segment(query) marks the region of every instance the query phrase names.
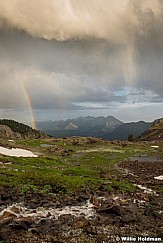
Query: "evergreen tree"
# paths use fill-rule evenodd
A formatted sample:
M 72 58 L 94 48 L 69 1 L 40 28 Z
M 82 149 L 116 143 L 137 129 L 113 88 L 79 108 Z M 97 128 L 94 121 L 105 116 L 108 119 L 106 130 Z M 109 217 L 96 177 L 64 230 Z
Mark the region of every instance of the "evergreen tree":
M 134 135 L 130 134 L 128 136 L 128 141 L 132 142 L 133 140 L 133 136 Z

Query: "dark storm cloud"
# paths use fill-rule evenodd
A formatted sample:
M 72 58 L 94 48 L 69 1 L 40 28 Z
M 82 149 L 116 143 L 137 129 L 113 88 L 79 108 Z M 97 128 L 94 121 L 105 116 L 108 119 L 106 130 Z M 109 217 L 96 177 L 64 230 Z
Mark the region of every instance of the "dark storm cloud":
M 22 0 L 14 1 L 5 0 L 0 2 L 0 24 L 1 28 L 0 37 L 0 80 L 1 90 L 0 103 L 2 108 L 24 107 L 26 103 L 21 85 L 23 80 L 26 90 L 30 96 L 33 107 L 38 108 L 59 108 L 72 109 L 87 102 L 97 103 L 122 102 L 163 102 L 163 70 L 162 66 L 163 60 L 163 2 L 159 0 L 77 0 L 47 1 L 41 0 L 31 1 Z M 135 95 L 130 93 L 124 88 L 129 86 L 128 90 L 136 89 Z

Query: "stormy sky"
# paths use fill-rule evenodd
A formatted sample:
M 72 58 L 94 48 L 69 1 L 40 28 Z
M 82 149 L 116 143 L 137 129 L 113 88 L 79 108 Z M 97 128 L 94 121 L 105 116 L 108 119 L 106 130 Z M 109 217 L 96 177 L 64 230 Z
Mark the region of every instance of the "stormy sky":
M 102 115 L 106 116 L 112 115 L 123 121 L 132 121 L 141 120 L 150 121 L 163 116 L 163 0 L 157 0 L 33 0 L 0 0 L 0 118 L 9 118 L 25 122 L 30 122 L 29 105 L 33 106 L 33 112 L 36 120 L 56 120 L 80 116 L 91 115 L 95 116 Z

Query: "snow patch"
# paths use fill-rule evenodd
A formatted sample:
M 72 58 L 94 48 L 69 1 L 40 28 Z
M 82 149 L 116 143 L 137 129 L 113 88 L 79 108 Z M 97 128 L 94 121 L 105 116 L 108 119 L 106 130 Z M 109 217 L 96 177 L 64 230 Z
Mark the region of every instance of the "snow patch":
M 39 157 L 36 155 L 32 152 L 28 150 L 16 148 L 7 148 L 0 146 L 0 154 L 11 156 L 18 157 Z

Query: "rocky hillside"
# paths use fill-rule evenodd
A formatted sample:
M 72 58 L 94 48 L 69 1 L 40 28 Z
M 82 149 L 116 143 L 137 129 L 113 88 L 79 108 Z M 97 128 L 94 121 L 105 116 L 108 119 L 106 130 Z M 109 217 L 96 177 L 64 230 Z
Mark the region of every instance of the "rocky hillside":
M 19 139 L 24 139 L 28 138 L 28 139 L 32 138 L 36 139 L 45 137 L 46 135 L 46 134 L 37 130 L 33 129 L 29 126 L 22 123 L 17 122 L 13 120 L 12 120 L 2 119 L 4 120 L 0 120 L 0 138 L 5 138 L 14 139 L 18 138 Z
M 158 140 L 162 141 L 163 139 L 163 118 L 156 120 L 150 128 L 139 136 L 136 140 L 139 141 L 149 141 Z

